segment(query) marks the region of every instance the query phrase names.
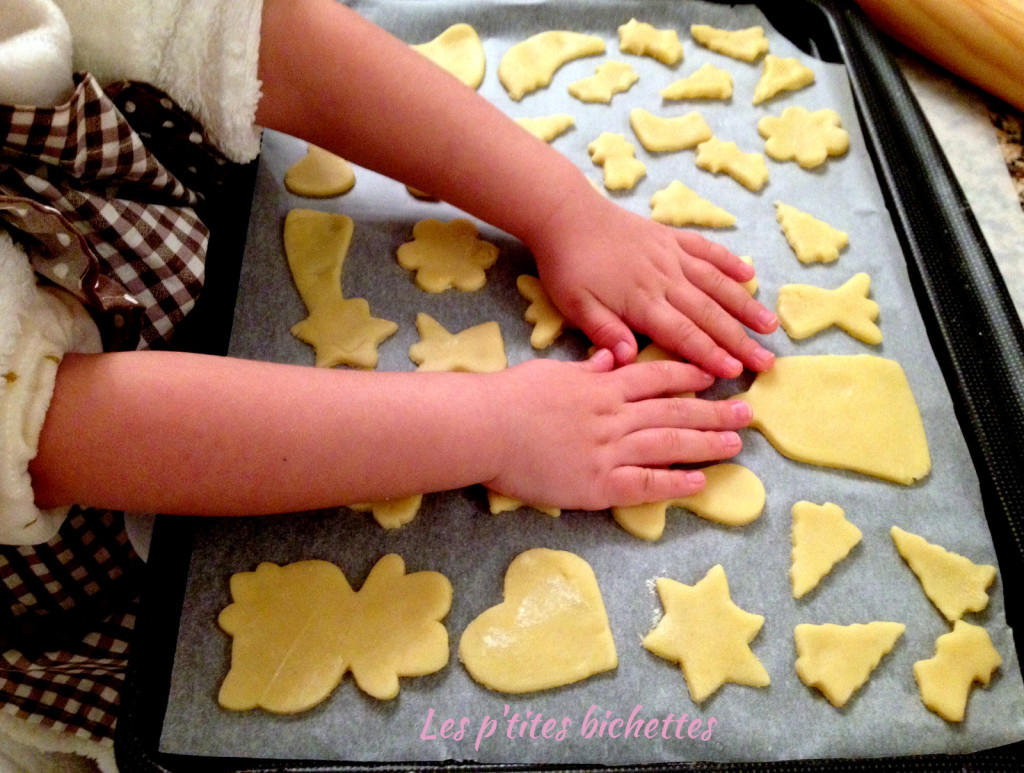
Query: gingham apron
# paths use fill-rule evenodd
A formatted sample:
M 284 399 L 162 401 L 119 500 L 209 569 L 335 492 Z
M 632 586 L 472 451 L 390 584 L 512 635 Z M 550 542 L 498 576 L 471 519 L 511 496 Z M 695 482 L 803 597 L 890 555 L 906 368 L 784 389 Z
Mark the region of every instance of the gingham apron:
M 74 92 L 67 103 L 52 109 L 0 106 L 0 218 L 29 255 L 37 274 L 79 297 L 99 324 L 106 349 L 160 348 L 168 344 L 176 323 L 192 308 L 202 286 L 208 233 L 195 209 L 203 202 L 196 190 L 208 191 L 221 182 L 224 159 L 211 150 L 200 126 L 164 94 L 144 84 L 121 83 L 103 90 L 91 75 L 76 75 Z M 36 547 L 0 547 L 0 712 L 110 746 L 145 566 L 129 544 L 120 512 L 74 509 L 53 541 Z

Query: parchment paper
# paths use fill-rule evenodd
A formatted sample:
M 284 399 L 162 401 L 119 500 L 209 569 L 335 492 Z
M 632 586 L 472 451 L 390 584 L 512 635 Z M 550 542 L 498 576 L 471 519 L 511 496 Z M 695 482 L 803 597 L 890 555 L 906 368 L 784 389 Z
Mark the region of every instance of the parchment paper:
M 817 61 L 774 32 L 756 9 L 698 3 L 457 3 L 356 3 L 359 10 L 412 44 L 426 42 L 457 21 L 471 22 L 485 41 L 488 71 L 481 93 L 515 117 L 571 112 L 577 127 L 552 143 L 598 181 L 585 146 L 603 131 L 622 132 L 635 146 L 648 174 L 633 191 L 612 195 L 625 207 L 648 215 L 650 194 L 677 179 L 738 216 L 736 228 L 704 231 L 736 252 L 753 256 L 760 281 L 759 299 L 772 308 L 779 285 L 794 281 L 834 288 L 859 271 L 869 272 L 885 341 L 873 349 L 834 329 L 795 343 L 780 331 L 764 342 L 778 354 L 873 353 L 900 361 L 921 408 L 934 464 L 930 477 L 911 488 L 784 459 L 756 431 L 745 431 L 741 462 L 764 480 L 768 500 L 762 517 L 744 528 L 726 528 L 673 508 L 662 540 L 650 544 L 630 537 L 605 513 L 565 513 L 557 520 L 528 509 L 492 517 L 481 487 L 427 496 L 414 523 L 386 533 L 369 516 L 345 510 L 265 518 L 210 520 L 195 545 L 160 750 L 195 755 L 369 761 L 474 761 L 613 764 L 681 760 L 760 760 L 971 751 L 1024 738 L 1024 689 L 998 577 L 987 610 L 967 618 L 986 627 L 1004 660 L 988 689 L 974 689 L 964 723 L 949 724 L 923 707 L 912 673 L 913 662 L 933 656 L 935 639 L 950 629 L 894 548 L 888 529 L 895 524 L 983 564 L 996 562 L 974 471 L 906 276 L 904 260 L 872 171 L 843 67 Z M 447 668 L 430 677 L 403 679 L 399 698 L 383 703 L 362 695 L 349 676 L 321 706 L 295 717 L 219 710 L 215 696 L 229 665 L 230 639 L 216 626 L 217 613 L 230 602 L 228 577 L 262 563 L 317 558 L 336 562 L 357 589 L 374 563 L 388 551 L 403 555 L 409 571 L 432 569 L 449 576 L 456 592 L 447 623 L 453 655 Z M 357 168 L 356 188 L 340 198 L 316 202 L 285 193 L 284 170 L 306 152 L 302 141 L 269 132 L 265 135 L 231 346 L 232 356 L 313 365 L 313 350 L 289 335 L 289 327 L 306 315 L 288 274 L 280 240 L 284 215 L 293 206 L 348 213 L 357 225 L 342 279 L 346 297 L 366 297 L 374 314 L 400 323 L 399 332 L 380 346 L 380 369 L 411 370 L 407 347 L 418 340 L 413 317 L 424 310 L 453 331 L 493 318 L 500 322 L 511 364 L 534 356 L 514 277 L 533 270 L 531 258 L 516 241 L 482 224 L 482 234 L 502 246 L 502 255 L 481 292 L 429 295 L 418 290 L 393 255 L 419 219 L 461 216 L 446 204 L 416 201 L 400 184 Z M 500 600 L 504 570 L 518 552 L 540 546 L 574 551 L 592 564 L 604 596 L 620 662 L 617 670 L 562 689 L 522 696 L 502 696 L 474 683 L 457 660 L 458 638 L 470 620 Z M 716 563 L 724 566 L 735 603 L 766 618 L 751 646 L 773 680 L 764 690 L 728 684 L 701 705 L 691 703 L 680 668 L 650 654 L 639 643 L 662 613 L 652 581 L 662 575 L 693 585 Z M 851 137 L 851 152 L 813 171 L 769 160 L 770 182 L 758 195 L 694 166 L 692 151 L 654 155 L 645 152 L 628 127 L 628 112 L 636 105 L 668 117 L 699 109 L 719 137 L 736 141 L 743 151 L 763 151 L 756 120 L 793 104 L 838 110 Z M 797 679 L 792 628 L 799 623 L 851 622 L 903 621 L 907 632 L 843 710 Z M 807 597 L 795 602 L 789 584 L 791 506 L 799 500 L 838 503 L 864 539 Z M 533 33 L 556 27 L 599 34 L 608 39 L 608 54 L 567 64 L 550 87 L 513 103 L 496 80 L 497 63 L 509 46 Z M 732 28 L 763 24 L 777 56 L 797 56 L 817 72 L 817 84 L 753 108 L 749 98 L 762 69 L 697 47 L 687 32 L 692 22 Z M 805 266 L 796 260 L 773 217 L 776 199 L 809 212 L 850 233 L 850 245 L 834 264 Z M 615 30 L 632 17 L 680 30 L 686 58 L 675 68 L 619 52 Z M 565 90 L 607 58 L 626 59 L 640 75 L 639 83 L 607 105 L 582 105 Z M 710 61 L 732 72 L 736 85 L 731 102 L 660 102 L 659 89 Z M 656 737 L 610 737 L 599 721 L 655 719 Z M 570 334 L 538 356 L 579 359 L 588 343 Z M 749 381 L 717 384 L 711 396 L 739 393 Z M 552 718 L 565 734 L 543 736 L 543 723 Z M 446 718 L 461 735 L 443 738 Z

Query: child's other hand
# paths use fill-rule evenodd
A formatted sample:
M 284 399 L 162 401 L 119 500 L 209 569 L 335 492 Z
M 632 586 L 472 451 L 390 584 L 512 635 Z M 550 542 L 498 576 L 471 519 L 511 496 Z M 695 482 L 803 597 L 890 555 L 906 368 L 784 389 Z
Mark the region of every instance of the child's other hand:
M 692 365 L 667 361 L 633 364 L 615 370 L 612 353 L 602 349 L 584 363 L 567 363 L 540 359 L 528 361 L 495 375 L 500 385 L 495 402 L 508 408 L 500 473 L 485 484 L 494 490 L 533 505 L 590 510 L 665 500 L 693 494 L 704 487 L 704 475 L 696 470 L 672 469 L 670 465 L 710 462 L 730 458 L 739 452 L 743 443 L 735 431 L 751 421 L 750 406 L 738 400 L 711 401 L 674 396 L 707 388 L 714 379 Z
M 530 245 L 551 300 L 598 346 L 611 350 L 620 364 L 633 361 L 638 350 L 632 330 L 650 336 L 654 341 L 718 377 L 735 378 L 746 367 L 759 372 L 770 368 L 775 357 L 748 334 L 747 329 L 768 334 L 777 328 L 777 318 L 738 284 L 753 278 L 753 269 L 725 248 L 696 234 L 668 227 L 631 212 L 598 195 L 567 197 Z

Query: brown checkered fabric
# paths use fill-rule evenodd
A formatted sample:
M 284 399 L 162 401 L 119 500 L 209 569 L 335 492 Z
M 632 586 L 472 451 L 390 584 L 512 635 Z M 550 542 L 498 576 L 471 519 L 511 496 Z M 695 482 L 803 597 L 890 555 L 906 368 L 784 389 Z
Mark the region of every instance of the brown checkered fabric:
M 27 249 L 37 273 L 78 295 L 100 324 L 107 348 L 145 348 L 167 344 L 175 326 L 193 305 L 202 286 L 208 233 L 194 208 L 203 201 L 192 185 L 209 192 L 219 184 L 225 160 L 211 149 L 199 125 L 162 93 L 143 84 L 118 84 L 104 92 L 90 75 L 79 75 L 70 102 L 53 110 L 0 107 L 0 220 Z M 43 546 L 0 546 L 0 713 L 111 746 L 144 566 L 129 544 L 120 512 L 74 509 L 55 538 Z M 147 146 L 159 147 L 160 159 Z

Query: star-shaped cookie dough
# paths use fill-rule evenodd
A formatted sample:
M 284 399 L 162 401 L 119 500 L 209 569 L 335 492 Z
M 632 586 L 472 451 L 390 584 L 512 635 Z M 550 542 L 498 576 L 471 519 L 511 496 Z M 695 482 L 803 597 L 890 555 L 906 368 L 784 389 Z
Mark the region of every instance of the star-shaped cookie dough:
M 900 554 L 918 578 L 926 595 L 950 623 L 959 619 L 967 612 L 980 612 L 987 606 L 989 599 L 986 589 L 995 580 L 996 568 L 991 565 L 978 565 L 965 557 L 928 542 L 922 537 L 893 526 L 889 531 Z
M 845 154 L 849 148 L 849 134 L 841 125 L 840 116 L 834 110 L 824 109 L 812 113 L 799 106 L 786 107 L 779 116 L 763 116 L 758 123 L 759 134 L 765 139 L 765 153 L 777 161 L 795 160 L 802 168 L 809 169 L 822 165 L 828 158 Z
M 706 63 L 690 75 L 675 81 L 661 90 L 659 95 L 665 100 L 679 100 L 698 99 L 727 100 L 731 98 L 733 91 L 733 82 L 732 75 L 727 71 L 717 67 L 710 63 Z
M 758 26 L 737 30 L 725 30 L 712 27 L 708 25 L 692 25 L 690 29 L 692 37 L 701 45 L 715 52 L 743 61 L 752 62 L 769 50 L 769 42 L 765 36 L 763 28 Z
M 524 314 L 525 320 L 534 325 L 530 338 L 532 347 L 539 350 L 549 347 L 562 333 L 566 323 L 566 319 L 550 299 L 538 278 L 528 275 L 519 275 L 516 282 L 517 288 L 522 296 L 530 302 Z
M 752 100 L 753 105 L 758 105 L 785 91 L 791 91 L 801 89 L 815 82 L 815 72 L 795 58 L 787 58 L 777 57 L 768 53 L 764 58 L 762 74 L 755 88 Z
M 726 575 L 721 565 L 715 565 L 697 585 L 689 586 L 668 578 L 657 578 L 656 587 L 666 615 L 643 640 L 643 646 L 658 656 L 680 664 L 692 699 L 699 704 L 727 682 L 756 687 L 766 687 L 771 681 L 768 673 L 749 647 L 749 643 L 760 631 L 765 618 L 742 610 L 731 599 Z
M 665 152 L 689 149 L 711 138 L 712 131 L 704 118 L 698 112 L 692 112 L 682 116 L 668 118 L 657 116 L 641 108 L 635 108 L 630 111 L 629 118 L 631 127 L 645 149 L 651 152 Z
M 864 685 L 885 654 L 889 653 L 905 630 L 905 626 L 899 623 L 876 621 L 865 624 L 842 625 L 830 624 L 819 625 L 803 624 L 797 625 L 794 630 L 797 657 L 795 668 L 802 682 L 821 691 L 833 706 L 840 707 L 845 705 L 853 694 Z
M 846 247 L 849 241 L 848 234 L 809 214 L 787 204 L 776 202 L 776 218 L 790 246 L 799 260 L 805 264 L 817 262 L 828 263 L 838 259 L 840 251 Z
M 479 238 L 479 232 L 472 222 L 463 218 L 458 218 L 446 223 L 432 218 L 417 222 L 413 229 L 413 240 L 402 244 L 397 251 L 397 260 L 402 267 L 415 272 L 415 282 L 420 289 L 432 293 L 439 293 L 450 288 L 468 292 L 480 289 L 486 282 L 485 271 L 495 263 L 499 255 L 498 246 Z
M 441 324 L 425 313 L 419 313 L 416 318 L 416 325 L 421 340 L 409 348 L 409 355 L 420 371 L 455 371 L 485 373 L 499 371 L 507 367 L 507 359 L 499 326 L 493 321 L 483 323 L 454 334 L 445 329 Z
M 790 577 L 793 597 L 800 598 L 817 586 L 821 579 L 859 543 L 862 537 L 861 531 L 846 519 L 843 509 L 831 502 L 819 505 L 802 500 L 792 506 L 792 541 Z
M 604 186 L 610 190 L 624 190 L 633 188 L 646 173 L 646 166 L 635 157 L 635 147 L 621 134 L 605 132 L 588 145 L 588 151 L 594 163 L 603 166 Z
M 595 74 L 586 78 L 571 83 L 568 87 L 569 94 L 579 100 L 586 103 L 610 103 L 613 95 L 627 91 L 640 77 L 627 62 L 607 61 L 597 66 Z
M 776 310 L 780 323 L 791 339 L 798 340 L 806 338 L 833 326 L 838 327 L 862 342 L 871 345 L 876 345 L 882 342 L 882 333 L 875 322 L 879 314 L 879 305 L 867 297 L 870 290 L 870 275 L 859 272 L 838 288 L 829 289 L 803 284 L 787 284 L 779 288 Z
M 996 669 L 1001 665 L 1002 659 L 984 628 L 957 619 L 952 632 L 939 636 L 936 642 L 935 655 L 930 659 L 918 661 L 912 667 L 923 702 L 929 709 L 950 722 L 961 722 L 965 715 L 967 702 L 974 682 L 987 685 Z
M 768 182 L 769 174 L 763 155 L 759 153 L 748 153 L 741 151 L 735 142 L 722 140 L 716 137 L 712 137 L 697 146 L 695 162 L 698 167 L 715 174 L 723 172 L 751 191 L 757 192 Z
M 676 179 L 665 188 L 655 192 L 650 199 L 651 215 L 655 221 L 679 227 L 689 226 L 720 227 L 732 227 L 736 222 L 736 217 L 727 211 L 705 199 Z
M 677 31 L 673 29 L 657 29 L 653 25 L 631 18 L 629 22 L 620 26 L 617 30 L 621 52 L 641 56 L 649 56 L 669 66 L 677 64 L 683 57 L 683 46 L 679 40 Z

